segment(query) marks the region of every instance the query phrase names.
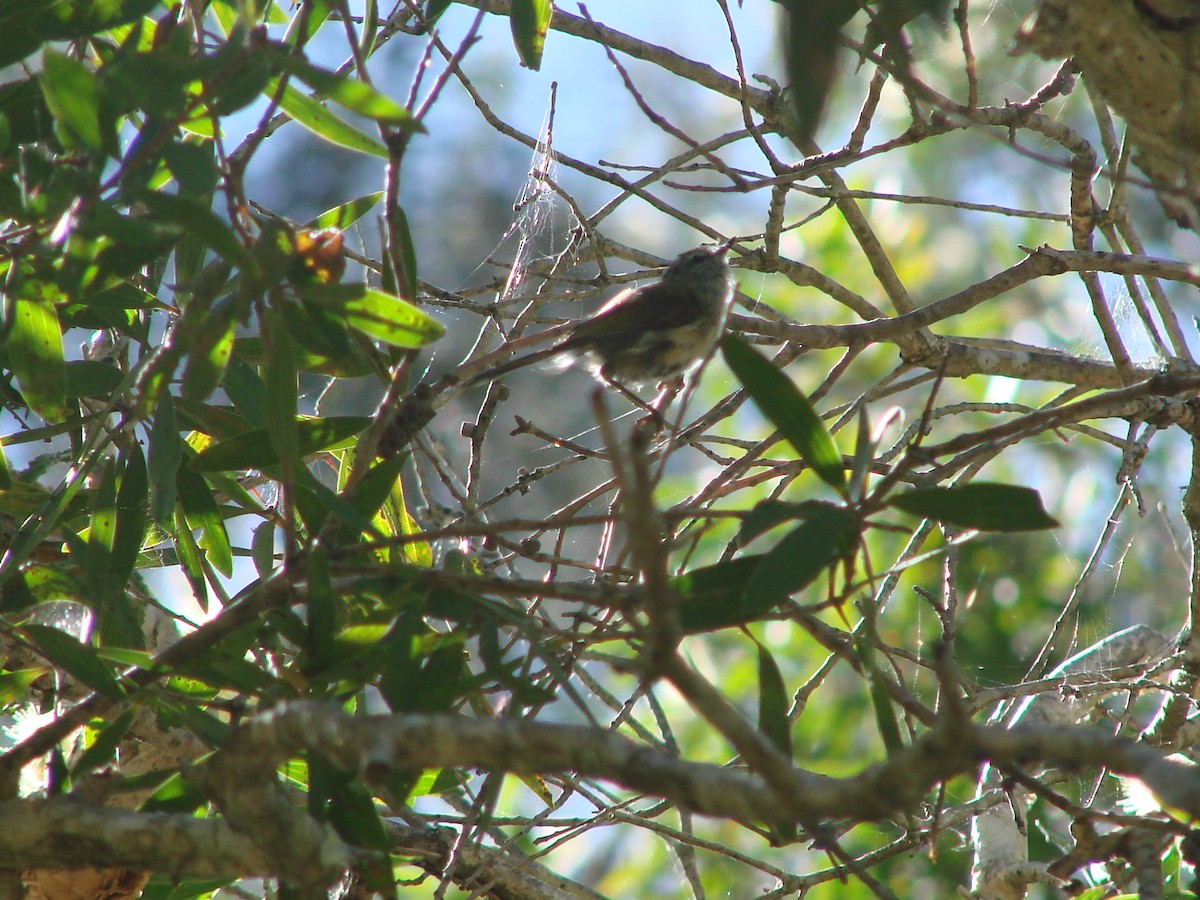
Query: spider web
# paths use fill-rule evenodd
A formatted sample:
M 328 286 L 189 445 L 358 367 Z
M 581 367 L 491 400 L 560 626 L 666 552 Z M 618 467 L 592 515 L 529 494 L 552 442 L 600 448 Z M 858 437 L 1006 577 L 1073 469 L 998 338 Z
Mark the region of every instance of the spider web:
M 516 237 L 516 248 L 510 271 L 498 298 L 503 301 L 519 294 L 533 264 L 543 259 L 553 259 L 555 267 L 564 254 L 569 251 L 570 243 L 561 251 L 551 256 L 540 253 L 537 248 L 541 239 L 549 235 L 548 243 L 553 246 L 558 243 L 553 236 L 554 218 L 562 206 L 554 181 L 558 170 L 553 151 L 553 133 L 556 105 L 557 82 L 551 84 L 549 105 L 543 120 L 527 177 L 513 205 L 514 221 L 501 239 L 499 246 Z M 568 210 L 572 223 L 578 224 L 573 212 Z

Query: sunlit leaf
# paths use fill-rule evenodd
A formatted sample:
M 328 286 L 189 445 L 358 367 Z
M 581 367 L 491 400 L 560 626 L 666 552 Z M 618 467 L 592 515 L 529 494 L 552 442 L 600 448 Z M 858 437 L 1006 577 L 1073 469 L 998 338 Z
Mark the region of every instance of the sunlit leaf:
M 377 205 L 384 195 L 383 191 L 377 191 L 352 200 L 327 210 L 306 224 L 306 228 L 316 230 L 327 228 L 335 228 L 343 231 Z
M 344 317 L 349 326 L 391 345 L 411 349 L 416 349 L 440 338 L 446 330 L 438 321 L 417 307 L 397 297 L 361 284 L 339 285 L 305 285 L 295 287 L 297 295 L 307 302 L 318 304 Z
M 722 352 L 731 370 L 759 408 L 821 479 L 843 495 L 846 489 L 845 471 L 841 455 L 813 406 L 787 376 L 741 338 L 729 333 L 722 341 Z
M 262 469 L 279 464 L 279 457 L 272 447 L 267 429 L 255 429 L 212 445 L 197 455 L 188 466 L 195 472 L 227 470 Z M 297 454 L 302 457 L 317 452 L 347 446 L 373 421 L 367 417 L 326 417 L 322 418 L 302 418 L 297 421 Z
M 53 300 L 33 283 L 26 283 L 13 303 L 12 326 L 5 344 L 9 363 L 25 401 L 33 411 L 48 421 L 60 421 L 66 417 L 66 373 L 62 348 L 62 335 Z
M 407 109 L 366 83 L 311 64 L 296 57 L 290 57 L 287 66 L 294 76 L 314 89 L 321 99 L 329 99 L 348 110 L 370 119 L 392 125 L 398 125 L 417 130 L 424 130 Z
M 535 71 L 540 69 L 545 40 L 553 13 L 553 5 L 551 0 L 512 0 L 510 11 L 510 22 L 513 39 L 522 65 Z
M 384 158 L 388 155 L 387 149 L 379 140 L 364 133 L 333 114 L 318 100 L 289 85 L 285 86 L 280 102 L 280 107 L 299 124 L 319 137 L 333 144 L 355 151 Z M 268 96 L 274 96 L 278 88 L 278 79 L 272 79 L 265 92 Z
M 87 686 L 112 699 L 120 699 L 125 695 L 111 669 L 101 661 L 93 647 L 84 644 L 64 631 L 45 625 L 30 623 L 20 629 L 21 634 L 34 645 L 42 656 L 53 665 L 65 671 Z
M 205 550 L 209 561 L 217 571 L 229 578 L 232 573 L 232 552 L 226 528 L 214 495 L 202 476 L 186 465 L 178 468 L 176 486 L 178 502 L 188 528 L 203 532 L 197 542 L 199 547 Z
M 48 48 L 43 55 L 42 86 L 48 106 L 60 128 L 60 133 L 74 141 L 81 141 L 96 152 L 104 149 L 100 112 L 101 92 L 97 75 L 79 62 Z

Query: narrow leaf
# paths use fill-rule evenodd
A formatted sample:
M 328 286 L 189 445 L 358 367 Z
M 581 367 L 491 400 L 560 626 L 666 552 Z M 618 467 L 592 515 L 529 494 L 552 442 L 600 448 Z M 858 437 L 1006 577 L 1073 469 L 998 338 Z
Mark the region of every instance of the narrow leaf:
M 297 57 L 289 57 L 288 68 L 292 74 L 313 88 L 322 99 L 329 99 L 350 111 L 379 122 L 420 130 L 424 130 L 408 110 L 366 83 L 308 63 Z
M 135 715 L 135 709 L 131 707 L 110 723 L 106 724 L 83 753 L 72 763 L 71 772 L 74 778 L 111 762 Z
M 279 457 L 272 447 L 267 429 L 254 429 L 208 447 L 194 458 L 188 467 L 197 472 L 267 468 L 279 464 Z M 312 453 L 349 446 L 372 421 L 369 417 L 328 417 L 324 418 L 302 418 L 296 421 L 297 441 L 297 455 L 303 457 Z
M 763 557 L 759 555 L 749 555 L 691 571 L 671 579 L 671 587 L 683 598 L 679 610 L 680 625 L 685 634 L 704 633 L 744 623 L 751 618 L 742 612 L 741 598 L 748 580 Z
M 116 530 L 112 550 L 111 565 L 114 581 L 119 586 L 123 586 L 130 578 L 144 543 L 146 534 L 149 484 L 146 462 L 139 444 L 133 442 L 123 449 L 119 458 L 120 476 L 116 508 L 117 515 Z
M 230 226 L 217 217 L 207 205 L 189 198 L 153 191 L 145 191 L 139 195 L 139 199 L 152 214 L 183 228 L 185 232 L 198 238 L 225 260 L 230 263 L 250 272 L 257 272 L 257 264 L 252 255 Z
M 328 142 L 355 151 L 384 158 L 388 157 L 388 151 L 382 143 L 350 125 L 333 114 L 318 101 L 287 84 L 280 100 L 280 105 L 297 123 Z M 274 96 L 278 88 L 278 79 L 273 79 L 268 85 L 265 93 L 269 96 Z
M 511 0 L 510 22 L 513 39 L 522 65 L 535 71 L 539 70 L 543 53 L 545 38 L 549 28 L 553 12 L 552 0 Z
M 270 331 L 271 338 L 266 372 L 266 388 L 271 401 L 266 408 L 266 426 L 271 447 L 286 467 L 297 460 L 299 444 L 296 425 L 297 405 L 297 371 L 293 360 L 291 336 L 281 315 L 276 313 L 271 316 Z
M 227 532 L 219 508 L 211 490 L 203 477 L 185 466 L 178 468 L 176 485 L 178 500 L 188 529 L 203 531 L 197 544 L 206 551 L 208 560 L 217 571 L 229 578 L 232 573 L 232 552 Z
M 349 326 L 391 345 L 408 349 L 416 349 L 440 338 L 444 333 L 444 327 L 436 320 L 415 306 L 397 297 L 361 284 L 329 285 L 305 285 L 296 287 L 296 293 L 304 301 L 321 305 L 342 315 Z
M 1057 527 L 1059 523 L 1045 511 L 1038 491 L 1021 486 L 981 482 L 947 488 L 939 487 L 910 490 L 890 498 L 889 506 L 910 513 L 960 527 L 985 531 L 1004 532 L 1046 529 Z
M 762 614 L 778 605 L 789 596 L 807 586 L 852 548 L 857 526 L 851 511 L 838 507 L 831 507 L 810 518 L 787 535 L 769 552 L 762 557 L 746 584 L 742 600 L 742 612 L 750 616 Z
M 12 326 L 5 345 L 9 363 L 24 398 L 31 409 L 47 421 L 61 421 L 66 418 L 66 375 L 62 347 L 62 334 L 54 303 L 32 284 L 26 283 L 13 304 Z
M 175 419 L 173 397 L 164 390 L 154 407 L 154 416 L 150 431 L 150 444 L 148 468 L 151 501 L 150 512 L 153 521 L 162 524 L 169 522 L 175 502 L 176 473 L 182 460 L 183 445 Z
M 729 333 L 722 341 L 722 351 L 729 367 L 759 408 L 821 479 L 844 497 L 846 489 L 845 471 L 840 453 L 816 412 L 807 399 L 783 373 L 741 338 Z
M 192 588 L 195 599 L 203 611 L 208 612 L 208 603 L 207 584 L 200 550 L 181 509 L 177 505 L 175 517 L 174 530 L 172 534 L 174 549 L 182 571 Z M 187 470 L 180 468 L 181 473 Z
M 328 228 L 334 228 L 344 230 L 376 206 L 383 197 L 385 192 L 378 191 L 363 196 L 327 210 L 306 224 L 304 228 L 316 230 Z
M 269 520 L 262 522 L 254 529 L 251 542 L 251 557 L 257 572 L 262 579 L 266 579 L 273 570 L 275 565 L 274 550 L 275 524 Z
M 738 535 L 739 541 L 744 544 L 749 542 L 776 527 L 787 522 L 806 519 L 820 512 L 834 507 L 826 501 L 802 501 L 797 503 L 774 500 L 766 500 L 758 503 L 743 519 Z
M 41 655 L 53 665 L 65 671 L 87 686 L 112 699 L 124 698 L 124 692 L 112 671 L 101 660 L 93 647 L 82 643 L 70 635 L 56 628 L 38 624 L 27 624 L 20 629 L 23 636 L 35 645 Z
M 758 729 L 778 749 L 790 759 L 792 755 L 790 724 L 787 714 L 789 697 L 780 671 L 774 659 L 764 645 L 755 640 L 757 649 L 759 690 Z
M 72 141 L 81 141 L 93 150 L 103 151 L 103 142 L 100 114 L 100 89 L 96 74 L 77 61 L 48 48 L 43 53 L 42 85 L 47 104 L 59 127 L 59 132 Z

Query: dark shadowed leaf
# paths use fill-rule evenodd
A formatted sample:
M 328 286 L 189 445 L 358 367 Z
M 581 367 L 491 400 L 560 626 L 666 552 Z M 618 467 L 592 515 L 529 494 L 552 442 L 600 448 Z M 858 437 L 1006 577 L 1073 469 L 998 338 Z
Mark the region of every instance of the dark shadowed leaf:
M 812 516 L 788 534 L 769 552 L 763 556 L 751 575 L 742 598 L 742 612 L 749 616 L 759 615 L 775 607 L 792 594 L 804 588 L 852 549 L 857 533 L 857 523 L 852 511 L 839 507 L 829 507 Z
M 790 96 L 800 136 L 804 140 L 812 139 L 820 122 L 822 112 L 836 76 L 841 29 L 860 8 L 859 0 L 779 0 L 784 9 L 783 52 L 787 69 Z
M 750 619 L 741 609 L 741 599 L 750 578 L 763 556 L 750 555 L 693 570 L 671 579 L 672 588 L 683 598 L 679 610 L 680 625 L 684 632 L 690 634 L 707 632 L 744 623 Z
M 738 538 L 743 544 L 748 543 L 757 537 L 782 524 L 799 519 L 806 519 L 820 512 L 832 508 L 832 504 L 824 501 L 804 501 L 796 503 L 772 500 L 759 502 L 743 519 Z
M 974 483 L 956 487 L 915 489 L 891 497 L 888 506 L 958 527 L 999 532 L 1037 530 L 1057 527 L 1059 523 L 1046 512 L 1037 491 L 1026 487 L 992 483 Z
M 784 754 L 790 759 L 792 755 L 790 724 L 788 717 L 789 696 L 778 666 L 766 647 L 756 641 L 758 664 L 759 696 L 758 719 L 758 729 L 765 736 Z

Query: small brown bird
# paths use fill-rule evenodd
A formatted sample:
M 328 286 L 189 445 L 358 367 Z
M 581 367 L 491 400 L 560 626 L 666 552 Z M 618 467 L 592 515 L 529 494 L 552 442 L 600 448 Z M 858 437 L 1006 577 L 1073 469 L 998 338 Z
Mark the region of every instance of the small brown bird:
M 597 380 L 627 384 L 641 384 L 664 380 L 683 373 L 708 355 L 723 333 L 734 286 L 733 276 L 726 258 L 729 242 L 713 247 L 700 247 L 683 252 L 668 266 L 660 281 L 645 286 L 623 290 L 604 304 L 594 315 L 576 325 L 565 339 L 545 349 L 522 356 L 474 376 L 467 384 L 493 380 L 514 370 L 564 353 L 573 360 L 581 360 Z

